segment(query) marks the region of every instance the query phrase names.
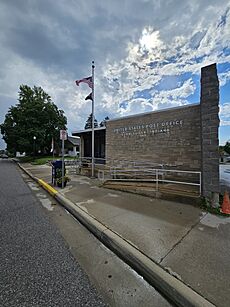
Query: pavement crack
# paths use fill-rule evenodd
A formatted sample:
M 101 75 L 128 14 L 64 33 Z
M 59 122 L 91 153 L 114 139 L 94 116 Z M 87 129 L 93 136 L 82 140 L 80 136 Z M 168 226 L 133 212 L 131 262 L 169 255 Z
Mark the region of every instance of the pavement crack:
M 166 254 L 160 259 L 159 264 L 161 264 L 164 259 L 178 246 L 191 231 L 198 225 L 207 214 L 206 212 L 199 220 L 190 227 L 186 233 L 182 236 L 180 240 L 178 240 Z

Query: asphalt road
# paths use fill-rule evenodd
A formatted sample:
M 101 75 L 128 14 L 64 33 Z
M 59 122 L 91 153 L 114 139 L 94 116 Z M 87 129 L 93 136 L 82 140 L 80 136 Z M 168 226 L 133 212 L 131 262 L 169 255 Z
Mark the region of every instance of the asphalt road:
M 87 276 L 76 261 L 70 252 L 64 240 L 57 229 L 43 212 L 41 207 L 29 188 L 24 181 L 13 162 L 5 160 L 0 160 L 0 306 L 8 307 L 9 306 L 73 306 L 105 306 L 101 298 L 97 293 L 94 287 L 91 285 Z

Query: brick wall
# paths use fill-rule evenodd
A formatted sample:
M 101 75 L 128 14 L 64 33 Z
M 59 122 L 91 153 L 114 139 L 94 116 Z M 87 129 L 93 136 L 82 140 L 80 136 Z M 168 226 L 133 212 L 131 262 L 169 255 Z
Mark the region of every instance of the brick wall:
M 218 149 L 219 143 L 218 134 L 219 122 L 219 118 L 218 114 L 219 110 L 219 83 L 217 74 L 216 65 L 214 64 L 209 66 L 201 68 L 201 97 L 200 101 L 201 113 L 201 140 L 202 158 L 201 156 L 202 164 L 202 194 L 207 197 L 211 197 L 213 192 L 219 193 L 219 153 Z

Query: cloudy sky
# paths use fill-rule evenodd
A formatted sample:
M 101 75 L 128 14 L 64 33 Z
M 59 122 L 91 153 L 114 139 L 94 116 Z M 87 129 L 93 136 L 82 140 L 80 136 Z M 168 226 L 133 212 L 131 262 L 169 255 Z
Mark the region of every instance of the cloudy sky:
M 220 135 L 220 143 L 225 143 L 230 137 L 230 1 L 221 0 L 115 0 L 0 0 L 0 122 L 4 122 L 4 117 L 10 106 L 17 103 L 19 86 L 23 84 L 41 86 L 52 98 L 59 108 L 63 109 L 68 119 L 68 132 L 83 129 L 86 120 L 91 111 L 91 102 L 83 99 L 91 92 L 87 84 L 76 86 L 74 81 L 91 75 L 91 61 L 95 60 L 95 115 L 99 123 L 106 116 L 112 118 L 199 102 L 200 88 L 200 67 L 217 62 L 220 85 L 220 116 L 221 120 Z M 5 146 L 0 141 L 0 147 Z

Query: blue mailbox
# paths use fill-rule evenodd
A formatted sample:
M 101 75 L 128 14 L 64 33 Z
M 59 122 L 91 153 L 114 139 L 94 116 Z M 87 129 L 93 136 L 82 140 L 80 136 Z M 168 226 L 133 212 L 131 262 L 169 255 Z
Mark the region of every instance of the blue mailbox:
M 52 161 L 52 182 L 55 186 L 56 184 L 57 174 L 58 170 L 62 170 L 62 160 L 55 160 L 57 161 Z M 65 173 L 65 162 L 64 164 L 64 175 Z

